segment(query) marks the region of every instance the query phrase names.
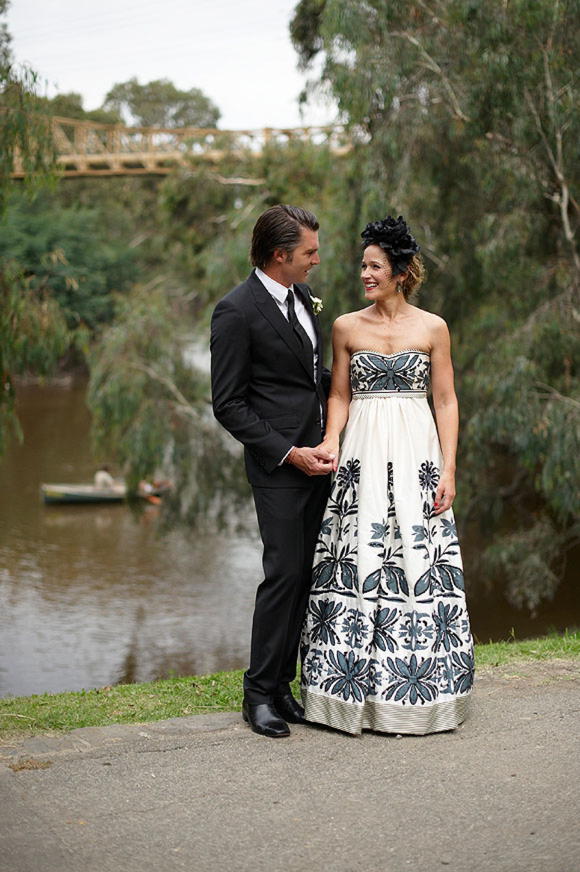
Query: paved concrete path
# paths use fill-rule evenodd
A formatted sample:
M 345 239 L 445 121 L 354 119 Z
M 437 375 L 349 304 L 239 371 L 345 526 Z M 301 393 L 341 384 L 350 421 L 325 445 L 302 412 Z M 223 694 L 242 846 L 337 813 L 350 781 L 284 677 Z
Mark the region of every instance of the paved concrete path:
M 478 676 L 470 717 L 462 727 L 451 733 L 402 738 L 368 733 L 356 738 L 320 728 L 294 727 L 290 739 L 270 740 L 252 734 L 237 714 L 203 715 L 139 726 L 87 728 L 58 737 L 31 739 L 0 750 L 0 871 L 7 872 L 155 872 L 223 870 L 230 872 L 373 872 L 452 870 L 459 872 L 578 872 L 580 868 L 580 663 L 563 661 L 550 665 L 514 667 L 507 676 L 498 670 Z M 15 770 L 9 767 L 28 759 L 53 762 L 48 768 Z

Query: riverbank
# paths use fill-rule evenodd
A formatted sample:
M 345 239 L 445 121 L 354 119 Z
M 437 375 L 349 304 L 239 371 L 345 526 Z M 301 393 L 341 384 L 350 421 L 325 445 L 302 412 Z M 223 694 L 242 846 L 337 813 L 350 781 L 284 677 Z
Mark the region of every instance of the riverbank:
M 139 724 L 193 715 L 239 711 L 242 701 L 242 671 L 238 670 L 201 676 L 174 677 L 149 683 L 119 685 L 72 692 L 6 698 L 0 700 L 0 739 L 58 732 L 66 732 L 83 727 L 116 724 Z M 580 661 L 580 630 L 528 640 L 481 644 L 475 646 L 476 670 L 479 674 L 509 669 L 510 673 L 525 675 L 531 665 L 559 661 Z M 298 684 L 295 681 L 294 692 L 299 695 Z

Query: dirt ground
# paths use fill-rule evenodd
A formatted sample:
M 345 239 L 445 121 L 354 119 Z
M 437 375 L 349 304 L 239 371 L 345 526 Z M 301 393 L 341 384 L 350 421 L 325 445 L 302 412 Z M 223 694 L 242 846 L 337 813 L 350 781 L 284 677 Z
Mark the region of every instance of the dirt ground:
M 516 661 L 506 665 L 480 667 L 476 669 L 476 692 L 508 685 L 514 685 L 521 688 L 537 687 L 567 681 L 580 681 L 580 659 L 554 659 L 543 661 Z

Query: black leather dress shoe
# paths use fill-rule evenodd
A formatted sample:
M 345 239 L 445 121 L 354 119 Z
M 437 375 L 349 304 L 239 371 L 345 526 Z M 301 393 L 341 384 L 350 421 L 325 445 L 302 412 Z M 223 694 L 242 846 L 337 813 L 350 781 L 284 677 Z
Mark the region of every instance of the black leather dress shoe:
M 304 716 L 304 708 L 294 699 L 293 695 L 289 693 L 274 699 L 274 707 L 277 713 L 283 717 L 287 722 L 295 724 L 305 724 L 309 723 Z
M 287 724 L 272 705 L 268 703 L 258 704 L 249 704 L 244 700 L 242 707 L 242 714 L 244 721 L 248 723 L 252 730 L 258 734 L 274 738 L 290 736 L 290 731 Z

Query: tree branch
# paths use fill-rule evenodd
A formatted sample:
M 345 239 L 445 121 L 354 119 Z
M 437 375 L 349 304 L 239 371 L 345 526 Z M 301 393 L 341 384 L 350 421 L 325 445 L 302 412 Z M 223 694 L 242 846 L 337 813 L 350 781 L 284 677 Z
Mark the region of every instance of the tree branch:
M 266 179 L 253 179 L 241 177 L 232 177 L 228 178 L 216 173 L 209 173 L 210 177 L 214 179 L 223 185 L 259 186 L 266 183 Z
M 401 32 L 393 32 L 391 36 L 404 38 L 418 49 L 425 61 L 425 66 L 440 77 L 442 82 L 451 102 L 453 113 L 456 117 L 465 122 L 469 122 L 470 118 L 463 113 L 460 106 L 457 98 L 449 80 L 441 68 L 416 38 L 406 31 Z
M 557 400 L 571 406 L 580 412 L 580 402 L 571 397 L 564 396 L 553 387 L 545 383 L 537 381 L 536 386 L 545 392 L 539 395 L 541 399 L 552 399 Z
M 269 193 L 268 191 L 265 191 L 260 194 L 255 201 L 250 201 L 238 216 L 230 224 L 231 229 L 235 230 L 241 223 L 245 221 L 261 202 L 265 200 Z
M 539 114 L 529 91 L 525 88 L 524 93 L 526 102 L 534 118 L 539 133 L 560 187 L 560 194 L 559 201 L 561 219 L 565 237 L 570 246 L 577 278 L 580 277 L 580 257 L 574 243 L 574 232 L 571 227 L 568 211 L 570 197 L 568 185 L 563 172 L 562 139 L 560 128 L 556 130 L 557 154 L 556 158 L 545 134 Z M 547 86 L 551 79 L 548 68 L 548 77 Z M 550 94 L 549 101 L 553 99 L 553 94 Z
M 142 363 L 130 363 L 130 367 L 138 370 L 146 374 L 152 379 L 165 386 L 177 401 L 177 408 L 180 413 L 189 418 L 196 421 L 202 420 L 200 414 L 181 392 L 172 380 L 167 376 L 162 375 L 157 372 L 151 367 Z
M 438 268 L 443 272 L 448 265 L 449 261 L 449 256 L 445 254 L 441 257 L 437 255 L 434 249 L 422 241 L 421 245 L 423 253 L 431 260 L 435 263 Z
M 425 10 L 426 13 L 431 17 L 432 21 L 436 26 L 441 28 L 445 26 L 444 22 L 431 10 L 423 0 L 419 0 L 418 5 Z
M 527 104 L 535 120 L 536 126 L 541 138 L 555 174 L 559 182 L 563 181 L 561 172 L 551 147 L 544 131 L 539 114 L 530 93 L 527 88 L 524 91 L 524 96 Z

